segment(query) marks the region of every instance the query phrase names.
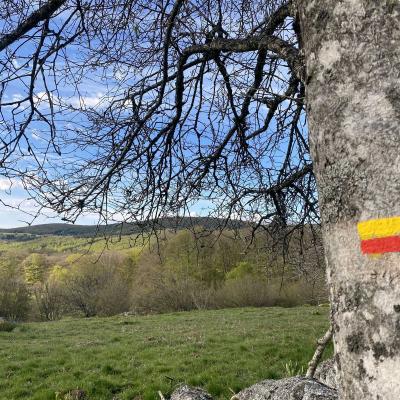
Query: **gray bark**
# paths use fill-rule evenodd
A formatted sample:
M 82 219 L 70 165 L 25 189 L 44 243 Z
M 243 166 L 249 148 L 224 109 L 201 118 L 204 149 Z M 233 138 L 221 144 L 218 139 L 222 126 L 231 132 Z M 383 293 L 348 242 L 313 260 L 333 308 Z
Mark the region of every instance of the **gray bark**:
M 341 399 L 400 399 L 400 252 L 385 253 L 379 256 L 368 256 L 361 252 L 357 225 L 359 221 L 400 215 L 400 11 L 400 2 L 395 0 L 304 0 L 298 2 L 303 44 L 303 54 L 306 64 L 306 93 L 311 149 L 319 192 L 334 330 L 334 341 Z
M 35 27 L 41 22 L 49 18 L 57 11 L 62 7 L 66 0 L 50 0 L 45 3 L 38 9 L 31 14 L 27 19 L 20 23 L 16 29 L 3 36 L 0 36 L 0 51 L 2 51 L 9 46 L 19 39 L 25 34 Z

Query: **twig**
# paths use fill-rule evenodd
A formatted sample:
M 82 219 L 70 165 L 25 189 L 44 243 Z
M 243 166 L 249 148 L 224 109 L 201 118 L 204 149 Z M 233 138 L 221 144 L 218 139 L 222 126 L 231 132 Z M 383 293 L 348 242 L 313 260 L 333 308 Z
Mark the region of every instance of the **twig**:
M 158 394 L 160 398 L 160 400 L 165 400 L 165 398 L 160 390 L 159 392 L 158 390 Z
M 331 339 L 333 334 L 333 330 L 332 325 L 331 325 L 328 330 L 324 335 L 324 336 L 317 341 L 317 347 L 311 360 L 308 365 L 308 369 L 306 373 L 306 377 L 309 378 L 313 378 L 317 367 L 321 359 L 323 353 L 328 343 Z

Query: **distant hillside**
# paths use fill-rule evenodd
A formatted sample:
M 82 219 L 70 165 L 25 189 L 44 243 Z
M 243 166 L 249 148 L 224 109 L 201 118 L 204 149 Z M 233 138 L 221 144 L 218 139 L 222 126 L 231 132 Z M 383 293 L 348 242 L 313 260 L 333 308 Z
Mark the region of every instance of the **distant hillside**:
M 97 234 L 104 235 L 115 235 L 120 234 L 125 235 L 139 233 L 143 231 L 147 231 L 153 227 L 157 229 L 182 229 L 196 226 L 200 226 L 206 229 L 214 230 L 225 226 L 226 221 L 222 219 L 203 217 L 184 217 L 180 218 L 164 218 L 157 221 L 152 221 L 141 224 L 128 224 L 92 225 L 77 225 L 64 223 L 46 224 L 28 226 L 6 229 L 0 229 L 0 238 L 12 240 L 28 240 L 33 237 L 50 235 L 55 236 L 67 236 L 90 237 Z M 246 226 L 246 223 L 242 221 L 229 221 L 226 225 L 226 229 L 238 229 Z

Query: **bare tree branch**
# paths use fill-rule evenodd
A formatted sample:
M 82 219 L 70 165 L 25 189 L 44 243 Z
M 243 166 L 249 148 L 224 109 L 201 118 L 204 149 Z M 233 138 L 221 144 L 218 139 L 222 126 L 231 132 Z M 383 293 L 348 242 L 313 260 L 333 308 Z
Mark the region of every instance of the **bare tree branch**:
M 327 345 L 332 338 L 333 333 L 333 329 L 332 324 L 322 338 L 320 338 L 317 342 L 317 347 L 313 356 L 311 360 L 308 365 L 308 368 L 306 373 L 306 377 L 309 378 L 313 378 L 317 367 L 320 361 L 324 351 Z
M 35 11 L 27 18 L 15 28 L 11 33 L 5 34 L 0 37 L 0 51 L 2 51 L 9 46 L 19 39 L 33 28 L 37 26 L 39 23 L 48 19 L 68 1 L 66 0 L 50 0 L 43 4 L 39 9 Z

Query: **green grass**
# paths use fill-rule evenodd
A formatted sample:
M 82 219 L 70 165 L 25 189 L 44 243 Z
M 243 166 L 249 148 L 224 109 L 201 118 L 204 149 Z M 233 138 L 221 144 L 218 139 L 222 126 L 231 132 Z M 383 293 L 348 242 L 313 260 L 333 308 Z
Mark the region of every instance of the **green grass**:
M 29 323 L 16 328 L 13 332 L 0 332 L 0 398 L 9 400 L 18 399 L 30 399 L 43 400 L 56 398 L 56 393 L 78 388 L 85 390 L 91 400 L 112 399 L 158 400 L 157 391 L 168 394 L 180 381 L 203 387 L 218 399 L 225 399 L 241 389 L 265 378 L 279 378 L 298 371 L 307 364 L 314 350 L 315 340 L 326 330 L 328 323 L 328 309 L 324 307 L 300 307 L 291 309 L 275 308 L 250 308 L 208 311 L 199 311 L 147 316 L 80 319 L 71 319 L 47 323 Z
M 84 238 L 69 236 L 49 236 L 37 237 L 28 241 L 12 241 L 2 240 L 0 234 L 0 251 L 19 250 L 25 250 L 30 252 L 47 253 L 78 252 L 83 252 L 87 251 L 94 252 L 100 252 L 106 250 L 128 250 L 134 248 L 139 250 L 141 247 L 139 238 L 137 243 L 129 236 L 116 237 L 111 237 L 106 240 L 102 237 Z

